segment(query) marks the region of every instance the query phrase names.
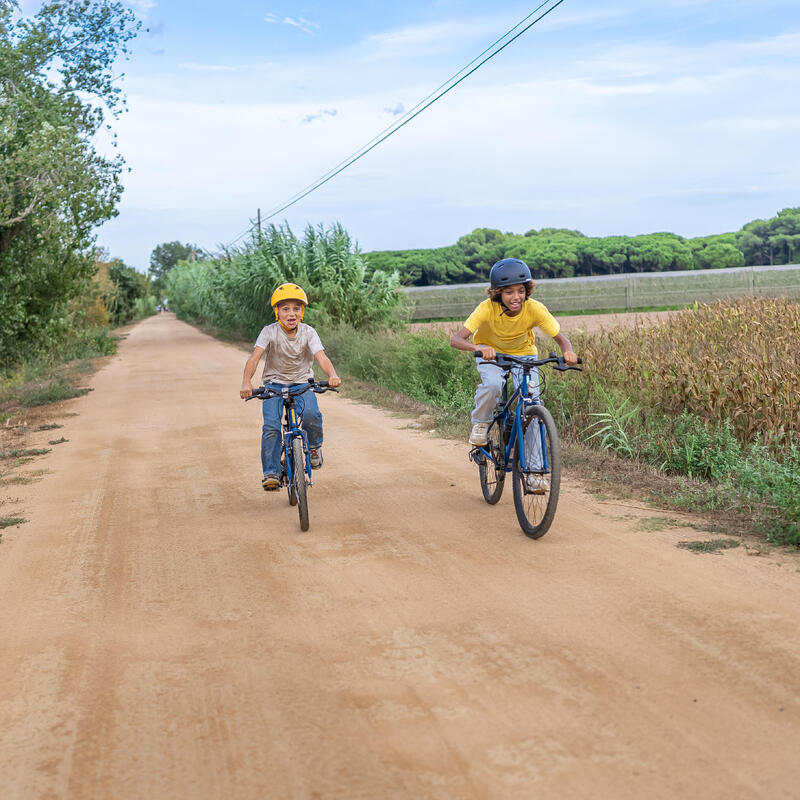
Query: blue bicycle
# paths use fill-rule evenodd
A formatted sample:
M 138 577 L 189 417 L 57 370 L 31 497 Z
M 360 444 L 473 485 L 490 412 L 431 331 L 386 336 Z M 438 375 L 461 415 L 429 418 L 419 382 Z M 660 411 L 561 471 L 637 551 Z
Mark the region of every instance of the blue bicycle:
M 558 501 L 561 471 L 560 442 L 555 422 L 541 400 L 543 385 L 535 396 L 529 396 L 529 383 L 533 368 L 549 364 L 559 371 L 576 370 L 581 371 L 579 367 L 567 365 L 562 358 L 550 353 L 548 358 L 539 359 L 498 354 L 496 363 L 505 371 L 506 379 L 513 368 L 520 367 L 518 386 L 509 397 L 507 379 L 488 430 L 488 441 L 486 445 L 472 448 L 469 458 L 478 465 L 482 494 L 487 503 L 496 504 L 502 495 L 506 474 L 512 472 L 515 511 L 522 530 L 530 538 L 539 538 L 546 533 L 553 521 Z M 483 354 L 478 349 L 474 357 L 481 358 Z
M 307 487 L 312 486 L 310 451 L 306 432 L 301 428 L 295 405 L 295 398 L 307 391 L 321 393 L 338 390 L 329 386 L 327 381 L 318 382 L 310 378 L 308 384 L 292 388 L 286 386 L 276 390 L 262 386 L 255 390 L 246 400 L 256 399 L 267 400 L 274 397 L 281 397 L 283 401 L 284 417 L 282 422 L 283 448 L 281 456 L 281 485 L 287 487 L 290 506 L 297 505 L 301 530 L 306 531 L 309 527 L 309 515 L 307 495 Z

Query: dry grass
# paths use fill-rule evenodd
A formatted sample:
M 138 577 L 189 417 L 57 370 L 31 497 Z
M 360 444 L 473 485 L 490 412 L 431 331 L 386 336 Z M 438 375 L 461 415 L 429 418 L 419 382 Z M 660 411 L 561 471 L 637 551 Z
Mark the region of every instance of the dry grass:
M 667 413 L 677 415 L 685 410 L 707 421 L 722 422 L 729 418 L 738 438 L 745 443 L 760 435 L 777 443 L 785 442 L 790 431 L 800 435 L 800 304 L 783 298 L 728 300 L 682 312 L 668 324 L 607 331 L 603 336 L 587 337 L 580 341 L 581 353 L 592 371 L 601 374 L 621 387 L 632 388 L 651 405 Z

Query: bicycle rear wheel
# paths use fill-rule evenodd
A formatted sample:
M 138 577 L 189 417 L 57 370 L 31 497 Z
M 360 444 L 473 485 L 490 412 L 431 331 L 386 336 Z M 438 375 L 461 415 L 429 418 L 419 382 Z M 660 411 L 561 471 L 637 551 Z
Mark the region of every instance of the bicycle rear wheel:
M 305 468 L 305 457 L 302 439 L 298 436 L 292 440 L 293 470 L 293 493 L 297 503 L 301 530 L 306 531 L 309 527 L 309 517 L 307 497 L 307 488 Z
M 525 410 L 522 421 L 523 430 L 526 435 L 516 444 L 513 459 L 513 492 L 515 509 L 519 523 L 526 536 L 536 539 L 544 535 L 551 525 L 557 508 L 560 485 L 561 462 L 560 443 L 554 421 L 549 411 L 542 406 L 531 406 Z M 548 468 L 523 473 L 520 450 L 524 443 L 525 449 L 525 461 L 529 468 L 535 458 L 537 446 L 541 448 L 542 464 Z M 549 479 L 549 485 L 545 488 L 538 484 L 540 479 Z
M 504 449 L 505 445 L 500 423 L 494 422 L 490 426 L 488 432 L 488 442 L 484 449 L 492 455 L 493 460 L 481 454 L 478 461 L 479 474 L 482 493 L 485 500 L 488 504 L 496 504 L 499 500 L 504 489 L 505 471 Z

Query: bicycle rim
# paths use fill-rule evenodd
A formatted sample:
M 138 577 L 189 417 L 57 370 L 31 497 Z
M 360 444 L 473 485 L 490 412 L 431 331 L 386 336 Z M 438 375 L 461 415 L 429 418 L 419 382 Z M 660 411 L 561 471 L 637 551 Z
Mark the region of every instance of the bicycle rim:
M 522 422 L 525 434 L 515 447 L 513 462 L 513 490 L 515 509 L 519 523 L 525 535 L 531 538 L 539 538 L 547 532 L 551 525 L 557 508 L 560 485 L 561 462 L 560 444 L 556 427 L 551 415 L 544 406 L 532 406 L 525 410 Z M 542 493 L 530 491 L 527 485 L 529 476 L 522 471 L 520 449 L 525 442 L 526 463 L 531 466 L 532 457 L 529 427 L 534 426 L 536 441 L 543 442 L 543 455 L 546 462 L 547 470 L 537 473 L 549 479 L 549 488 Z
M 302 438 L 298 437 L 292 440 L 293 470 L 293 475 L 294 493 L 297 503 L 301 530 L 306 531 L 309 527 L 309 517 L 307 497 L 307 488 L 305 468 L 305 456 L 303 445 Z
M 497 504 L 503 492 L 505 476 L 504 462 L 504 443 L 501 429 L 499 424 L 493 422 L 488 429 L 488 444 L 483 448 L 493 456 L 494 462 L 481 454 L 481 458 L 478 463 L 480 483 L 483 496 L 487 504 Z

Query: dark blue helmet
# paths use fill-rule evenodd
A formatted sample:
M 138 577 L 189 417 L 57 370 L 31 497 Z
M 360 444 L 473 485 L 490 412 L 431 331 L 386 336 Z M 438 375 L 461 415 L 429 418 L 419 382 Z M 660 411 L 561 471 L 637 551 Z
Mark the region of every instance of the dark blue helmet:
M 492 267 L 490 273 L 490 284 L 491 288 L 502 288 L 510 285 L 524 283 L 532 281 L 531 271 L 525 262 L 519 259 L 511 258 L 506 258 L 495 263 Z

